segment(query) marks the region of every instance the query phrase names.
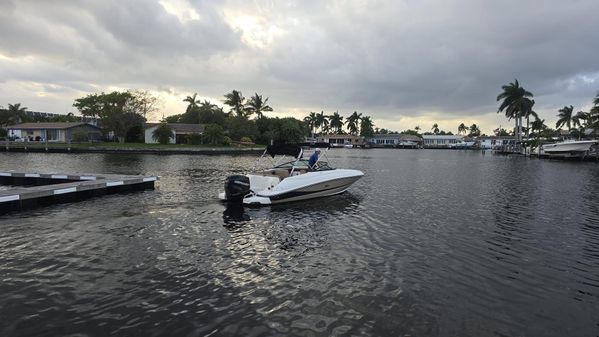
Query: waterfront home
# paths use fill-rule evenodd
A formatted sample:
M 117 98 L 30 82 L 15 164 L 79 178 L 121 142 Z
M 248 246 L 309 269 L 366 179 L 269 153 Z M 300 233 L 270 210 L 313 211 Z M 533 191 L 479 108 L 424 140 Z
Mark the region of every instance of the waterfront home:
M 419 147 L 422 143 L 422 139 L 418 136 L 406 134 L 376 134 L 366 140 L 371 147 L 393 147 L 414 148 Z
M 492 149 L 498 147 L 509 145 L 513 145 L 515 140 L 513 136 L 485 136 L 479 138 L 479 145 L 481 149 Z
M 424 148 L 449 148 L 451 144 L 456 144 L 464 141 L 464 136 L 460 135 L 422 135 Z
M 195 134 L 202 135 L 204 131 L 204 124 L 195 124 L 173 123 L 167 123 L 172 131 L 173 137 L 169 139 L 169 144 L 178 144 L 187 143 L 187 136 L 191 134 Z M 162 123 L 146 123 L 146 126 L 144 134 L 145 144 L 156 144 L 159 142 L 153 138 L 153 133 L 158 127 Z
M 81 141 L 100 141 L 102 138 L 102 132 L 100 128 L 91 124 L 79 122 L 58 122 L 52 123 L 38 122 L 36 123 L 24 123 L 13 125 L 6 127 L 9 139 L 15 140 L 32 141 L 67 142 L 74 140 Z
M 348 147 L 353 146 L 351 147 L 356 147 L 363 144 L 363 137 L 347 134 L 329 134 L 325 135 L 322 135 L 316 138 L 316 141 L 319 142 L 329 143 L 333 147 L 344 147 L 344 146 Z

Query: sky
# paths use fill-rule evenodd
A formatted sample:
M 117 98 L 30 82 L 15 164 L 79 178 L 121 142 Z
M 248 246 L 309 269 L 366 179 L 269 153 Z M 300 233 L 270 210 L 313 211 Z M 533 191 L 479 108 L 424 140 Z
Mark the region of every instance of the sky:
M 59 113 L 77 112 L 72 105 L 75 99 L 94 93 L 132 89 L 147 90 L 161 99 L 160 111 L 151 116 L 153 120 L 185 111 L 184 97 L 195 94 L 222 107 L 223 95 L 236 89 L 248 98 L 256 93 L 269 98 L 268 104 L 275 109 L 266 116 L 303 118 L 311 111 L 348 116 L 355 111 L 371 117 L 377 127 L 400 131 L 420 126 L 423 131 L 430 130 L 435 122 L 443 130 L 457 132 L 458 125 L 475 123 L 488 135 L 497 127 L 512 128 L 514 123 L 497 112 L 497 98 L 502 86 L 517 79 L 523 87 L 534 94 L 535 110 L 548 125 L 554 127 L 558 110 L 567 105 L 574 105 L 574 111 L 588 111 L 599 89 L 599 0 L 514 0 L 492 1 L 470 0 L 337 0 L 260 1 L 152 0 L 0 0 L 0 105 L 20 103 L 31 110 Z

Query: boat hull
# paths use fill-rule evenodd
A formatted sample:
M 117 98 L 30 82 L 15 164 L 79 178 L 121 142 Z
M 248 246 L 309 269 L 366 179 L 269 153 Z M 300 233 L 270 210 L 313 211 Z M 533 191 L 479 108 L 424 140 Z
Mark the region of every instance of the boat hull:
M 336 170 L 309 172 L 304 174 L 290 177 L 283 180 L 274 187 L 252 192 L 243 198 L 243 204 L 248 205 L 267 205 L 284 203 L 304 200 L 329 196 L 342 193 L 363 176 L 362 172 L 357 170 L 341 169 Z M 224 193 L 219 196 L 224 200 Z
M 570 157 L 574 157 L 583 156 L 587 155 L 593 146 L 597 144 L 596 139 L 591 141 L 580 141 L 564 142 L 552 144 L 544 144 L 542 150 L 544 154 L 549 155 Z

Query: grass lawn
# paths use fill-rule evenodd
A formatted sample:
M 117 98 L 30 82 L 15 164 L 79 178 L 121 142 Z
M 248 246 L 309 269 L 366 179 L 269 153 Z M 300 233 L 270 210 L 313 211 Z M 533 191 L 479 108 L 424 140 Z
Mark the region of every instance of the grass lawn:
M 110 148 L 159 149 L 205 149 L 219 148 L 236 149 L 247 148 L 249 149 L 264 148 L 264 145 L 238 146 L 218 146 L 206 144 L 195 145 L 185 144 L 156 144 L 134 143 L 102 142 L 85 142 L 81 143 L 71 143 L 70 148 Z M 11 147 L 20 147 L 45 148 L 46 144 L 43 142 L 12 142 L 8 145 Z M 50 142 L 46 145 L 50 148 L 64 148 L 69 147 L 69 144 L 63 143 L 52 143 Z

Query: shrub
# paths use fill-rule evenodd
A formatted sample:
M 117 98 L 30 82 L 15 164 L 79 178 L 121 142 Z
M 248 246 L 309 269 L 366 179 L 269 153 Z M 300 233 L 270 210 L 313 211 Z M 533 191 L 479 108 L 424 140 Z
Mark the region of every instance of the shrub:
M 186 136 L 186 140 L 188 144 L 197 145 L 202 143 L 202 135 L 201 135 L 197 133 L 191 133 Z
M 157 129 L 153 131 L 152 136 L 153 139 L 161 144 L 168 144 L 171 138 L 174 138 L 171 127 L 166 123 L 161 123 L 157 128 Z
M 6 129 L 2 128 L 0 128 L 0 137 L 4 138 L 7 137 L 8 133 L 8 131 Z
M 226 136 L 224 136 L 222 140 L 222 145 L 229 146 L 231 145 L 232 141 L 232 139 L 230 137 Z
M 242 137 L 240 140 L 241 143 L 247 143 L 252 144 L 253 142 L 251 138 L 247 137 Z
M 206 143 L 214 145 L 222 144 L 223 143 L 224 135 L 224 130 L 220 125 L 214 124 L 209 124 L 205 126 L 204 131 L 204 139 Z
M 87 133 L 83 131 L 78 131 L 73 133 L 72 140 L 75 142 L 84 142 L 88 140 Z

